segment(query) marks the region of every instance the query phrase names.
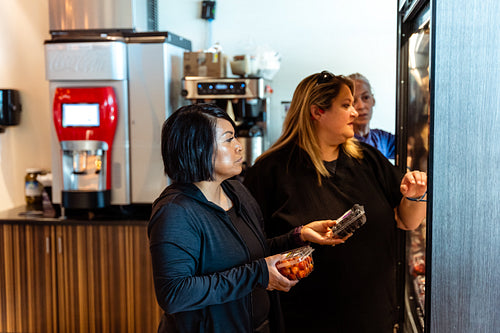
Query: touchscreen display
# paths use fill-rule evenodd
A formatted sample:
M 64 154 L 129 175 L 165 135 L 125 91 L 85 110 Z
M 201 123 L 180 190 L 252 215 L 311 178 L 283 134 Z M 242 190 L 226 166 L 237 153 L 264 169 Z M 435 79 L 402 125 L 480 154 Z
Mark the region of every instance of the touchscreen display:
M 77 104 L 62 104 L 62 123 L 63 127 L 97 127 L 100 125 L 99 110 L 99 104 L 86 104 L 81 103 Z

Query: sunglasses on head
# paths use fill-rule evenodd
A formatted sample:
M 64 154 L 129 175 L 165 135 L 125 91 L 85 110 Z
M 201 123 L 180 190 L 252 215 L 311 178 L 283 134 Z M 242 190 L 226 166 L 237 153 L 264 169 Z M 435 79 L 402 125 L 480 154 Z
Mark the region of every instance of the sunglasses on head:
M 330 72 L 325 70 L 320 73 L 320 75 L 317 80 L 316 85 L 321 84 L 329 82 L 335 78 L 335 75 Z

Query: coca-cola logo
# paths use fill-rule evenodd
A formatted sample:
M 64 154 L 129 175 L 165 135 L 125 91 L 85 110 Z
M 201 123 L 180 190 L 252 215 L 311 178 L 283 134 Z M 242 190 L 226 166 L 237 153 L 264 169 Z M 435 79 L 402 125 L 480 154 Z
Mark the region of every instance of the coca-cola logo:
M 64 72 L 87 73 L 99 73 L 104 71 L 111 65 L 106 61 L 102 61 L 107 58 L 103 56 L 98 52 L 65 52 L 63 53 L 56 53 L 51 55 L 49 67 L 51 72 Z

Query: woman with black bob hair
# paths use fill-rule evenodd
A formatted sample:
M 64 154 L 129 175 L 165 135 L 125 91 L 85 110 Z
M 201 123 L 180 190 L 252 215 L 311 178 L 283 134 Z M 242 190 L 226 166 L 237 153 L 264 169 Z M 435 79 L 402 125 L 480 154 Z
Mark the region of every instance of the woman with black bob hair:
M 240 181 L 230 179 L 242 172 L 242 147 L 235 136 L 235 124 L 225 112 L 216 106 L 207 104 L 196 104 L 182 107 L 171 115 L 163 125 L 161 146 L 165 173 L 173 180 L 173 184 L 167 187 L 154 203 L 148 229 L 157 301 L 164 311 L 158 332 L 283 332 L 283 326 L 277 293 L 273 290 L 289 291 L 298 281 L 290 281 L 279 273 L 274 264 L 283 257 L 277 253 L 303 245 L 308 241 L 329 245 L 340 244 L 343 240 L 333 238 L 330 228 L 335 222 L 331 220 L 317 221 L 292 230 L 286 234 L 266 240 L 262 231 L 263 218 L 259 206 Z
M 187 107 L 181 108 L 176 116 L 165 122 L 162 129 L 162 156 L 164 163 L 164 171 L 173 181 L 181 183 L 191 183 L 206 180 L 213 180 L 214 135 L 216 124 L 215 119 L 219 118 L 227 120 L 234 128 L 235 125 L 232 119 L 221 109 L 213 105 L 207 104 L 198 104 Z

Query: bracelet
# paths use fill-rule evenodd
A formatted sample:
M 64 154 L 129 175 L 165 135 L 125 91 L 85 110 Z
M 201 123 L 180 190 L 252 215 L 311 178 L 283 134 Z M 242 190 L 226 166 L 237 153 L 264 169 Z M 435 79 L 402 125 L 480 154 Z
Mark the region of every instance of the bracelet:
M 405 198 L 411 201 L 418 202 L 427 202 L 427 200 L 423 198 L 427 195 L 427 190 L 422 196 L 418 198 L 414 198 L 406 197 Z
M 302 226 L 303 225 L 296 227 L 293 232 L 292 236 L 295 243 L 299 245 L 304 245 L 308 243 L 303 241 L 302 242 L 301 236 L 300 238 L 301 232 Z

